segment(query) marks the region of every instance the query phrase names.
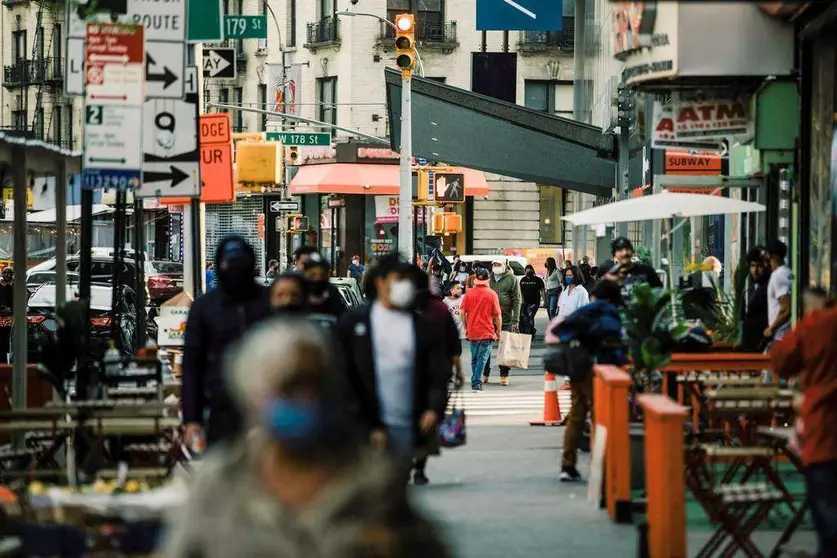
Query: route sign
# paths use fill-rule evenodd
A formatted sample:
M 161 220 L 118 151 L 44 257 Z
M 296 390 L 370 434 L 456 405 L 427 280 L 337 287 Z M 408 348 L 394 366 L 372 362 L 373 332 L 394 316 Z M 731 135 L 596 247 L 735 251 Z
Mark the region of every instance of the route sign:
M 87 27 L 85 78 L 88 102 L 103 104 L 120 104 L 141 105 L 144 100 L 145 55 L 144 48 L 144 30 L 141 26 L 131 25 L 90 23 Z
M 198 143 L 198 80 L 197 67 L 188 67 L 186 75 L 186 97 L 182 100 L 150 100 L 145 103 L 143 111 L 143 149 L 144 155 L 142 184 L 135 193 L 135 197 L 144 198 L 198 197 L 200 193 L 200 153 Z
M 502 30 L 559 31 L 563 29 L 563 0 L 477 0 L 477 30 Z
M 280 142 L 286 146 L 330 146 L 331 142 L 331 133 L 301 133 L 281 132 L 275 133 L 271 132 L 266 134 L 266 140 Z
M 236 57 L 234 48 L 207 48 L 203 50 L 202 58 L 203 64 L 203 78 L 213 78 L 234 79 L 236 76 Z
M 103 104 L 86 104 L 85 109 L 85 147 L 83 159 L 84 169 L 83 185 L 89 189 L 113 188 L 118 189 L 133 189 L 138 188 L 141 176 L 142 146 L 136 139 L 142 125 L 142 106 Z
M 223 40 L 223 13 L 222 0 L 189 0 L 188 23 L 187 39 L 189 43 L 211 42 L 215 42 Z
M 224 39 L 267 39 L 267 15 L 226 15 L 224 18 Z

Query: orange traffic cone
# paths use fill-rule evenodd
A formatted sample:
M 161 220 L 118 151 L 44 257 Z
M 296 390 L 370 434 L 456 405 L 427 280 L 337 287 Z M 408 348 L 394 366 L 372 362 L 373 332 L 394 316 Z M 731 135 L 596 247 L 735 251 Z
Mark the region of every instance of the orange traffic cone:
M 561 426 L 562 420 L 557 392 L 558 387 L 555 373 L 546 372 L 544 378 L 544 417 L 543 421 L 537 422 L 530 422 L 530 426 Z

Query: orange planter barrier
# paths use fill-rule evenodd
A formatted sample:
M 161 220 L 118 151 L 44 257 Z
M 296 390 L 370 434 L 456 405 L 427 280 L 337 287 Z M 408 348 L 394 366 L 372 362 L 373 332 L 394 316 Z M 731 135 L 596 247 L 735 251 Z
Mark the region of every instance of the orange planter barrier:
M 594 391 L 594 417 L 597 425 L 603 426 L 607 431 L 604 468 L 604 496 L 608 513 L 613 521 L 620 523 L 631 523 L 631 493 L 629 399 L 629 389 L 632 384 L 632 377 L 622 369 L 612 365 L 594 365 L 595 378 Z
M 683 431 L 688 409 L 664 395 L 640 395 L 637 400 L 644 411 L 645 421 L 645 447 L 648 535 L 649 558 L 687 558 Z

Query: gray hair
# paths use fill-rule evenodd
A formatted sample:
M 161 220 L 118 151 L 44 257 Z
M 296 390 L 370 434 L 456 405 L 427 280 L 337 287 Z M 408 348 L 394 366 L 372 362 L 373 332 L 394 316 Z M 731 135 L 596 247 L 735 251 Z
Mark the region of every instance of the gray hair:
M 321 330 L 305 319 L 284 317 L 269 320 L 257 326 L 246 335 L 231 356 L 228 362 L 227 371 L 232 394 L 243 411 L 247 413 L 261 408 L 261 403 L 271 394 L 276 393 L 277 388 L 292 378 L 304 368 L 306 363 L 310 363 L 312 356 L 318 356 L 327 367 L 331 359 L 328 343 Z

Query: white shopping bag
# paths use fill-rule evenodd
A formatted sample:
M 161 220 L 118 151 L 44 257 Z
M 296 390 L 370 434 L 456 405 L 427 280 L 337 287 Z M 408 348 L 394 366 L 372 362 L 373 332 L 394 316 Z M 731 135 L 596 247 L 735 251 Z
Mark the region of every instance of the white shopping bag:
M 512 368 L 527 369 L 530 354 L 531 344 L 531 335 L 503 331 L 501 333 L 498 354 L 498 361 L 499 365 Z

